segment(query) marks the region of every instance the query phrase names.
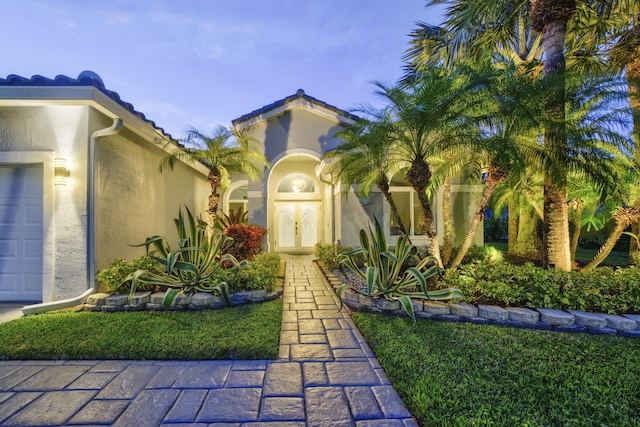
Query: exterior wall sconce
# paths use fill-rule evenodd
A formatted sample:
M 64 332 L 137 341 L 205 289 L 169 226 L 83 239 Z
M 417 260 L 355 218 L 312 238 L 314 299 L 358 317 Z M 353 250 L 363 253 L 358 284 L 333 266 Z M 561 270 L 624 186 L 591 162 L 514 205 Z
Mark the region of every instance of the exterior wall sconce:
M 62 158 L 54 158 L 54 185 L 66 185 L 68 177 L 70 176 L 70 172 L 67 168 L 67 163 L 66 159 Z

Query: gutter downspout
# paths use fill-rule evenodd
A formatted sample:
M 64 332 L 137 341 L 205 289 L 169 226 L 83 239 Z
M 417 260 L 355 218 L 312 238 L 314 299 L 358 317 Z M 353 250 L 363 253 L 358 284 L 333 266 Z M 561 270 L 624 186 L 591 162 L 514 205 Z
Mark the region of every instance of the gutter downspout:
M 88 230 L 87 245 L 87 261 L 88 265 L 87 282 L 88 289 L 78 296 L 68 299 L 36 304 L 23 307 L 22 311 L 24 315 L 35 314 L 75 306 L 85 302 L 88 296 L 96 292 L 98 288 L 95 278 L 95 167 L 95 149 L 98 138 L 114 135 L 119 133 L 123 128 L 123 121 L 118 117 L 113 117 L 113 124 L 109 127 L 97 130 L 91 134 L 89 142 L 88 163 L 88 182 L 87 189 L 88 193 L 87 208 L 87 226 Z

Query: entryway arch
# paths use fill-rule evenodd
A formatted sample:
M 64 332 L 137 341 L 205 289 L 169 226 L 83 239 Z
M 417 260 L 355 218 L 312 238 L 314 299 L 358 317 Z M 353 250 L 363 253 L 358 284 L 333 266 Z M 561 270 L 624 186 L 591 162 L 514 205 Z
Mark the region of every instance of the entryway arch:
M 289 152 L 276 161 L 269 174 L 267 186 L 267 218 L 269 233 L 269 245 L 272 251 L 287 253 L 313 253 L 316 243 L 325 241 L 325 229 L 332 225 L 325 220 L 331 216 L 326 214 L 326 199 L 327 185 L 318 178 L 315 173 L 316 168 L 320 161 L 319 155 L 308 150 Z

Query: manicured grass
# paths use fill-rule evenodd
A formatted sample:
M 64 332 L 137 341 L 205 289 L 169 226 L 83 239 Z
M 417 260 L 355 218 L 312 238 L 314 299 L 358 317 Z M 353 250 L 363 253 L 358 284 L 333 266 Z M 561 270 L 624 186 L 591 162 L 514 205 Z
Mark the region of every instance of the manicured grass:
M 276 359 L 278 355 L 282 306 L 281 300 L 217 310 L 191 311 L 96 313 L 85 312 L 45 314 L 26 317 L 0 325 L 0 359 L 108 359 L 197 360 L 220 359 Z
M 638 339 L 515 329 L 465 323 L 419 321 L 415 327 L 410 319 L 359 313 L 353 313 L 353 318 L 376 355 L 392 383 L 421 425 L 428 426 L 514 425 L 523 426 L 602 426 L 640 426 L 640 343 Z

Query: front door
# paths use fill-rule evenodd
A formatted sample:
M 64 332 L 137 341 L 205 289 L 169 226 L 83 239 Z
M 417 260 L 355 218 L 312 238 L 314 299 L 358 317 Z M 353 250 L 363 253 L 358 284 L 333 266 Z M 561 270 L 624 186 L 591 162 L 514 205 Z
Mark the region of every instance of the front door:
M 313 252 L 315 245 L 318 241 L 321 220 L 321 206 L 319 202 L 275 202 L 276 218 L 276 238 L 275 245 L 277 251 L 286 252 Z

